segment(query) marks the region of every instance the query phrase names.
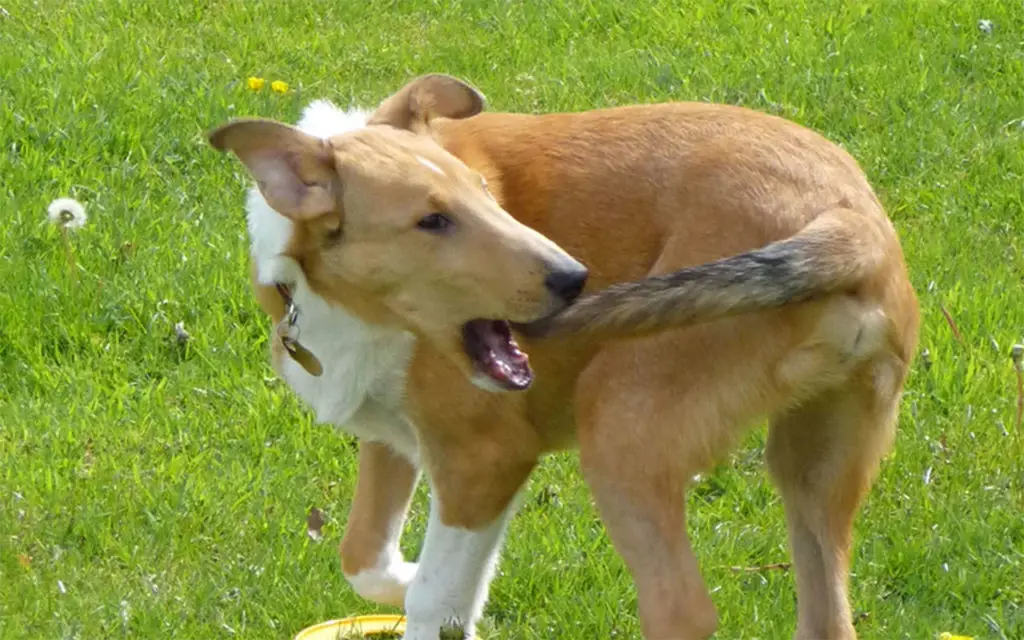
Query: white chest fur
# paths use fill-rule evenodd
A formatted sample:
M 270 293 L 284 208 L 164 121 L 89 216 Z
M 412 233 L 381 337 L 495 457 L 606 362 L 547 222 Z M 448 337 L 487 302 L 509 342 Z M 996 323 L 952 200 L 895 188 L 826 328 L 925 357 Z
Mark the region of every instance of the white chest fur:
M 252 254 L 260 282 L 268 285 L 278 282 L 289 283 L 298 311 L 299 340 L 321 361 L 323 374 L 314 378 L 288 356 L 282 359 L 278 372 L 299 396 L 311 406 L 319 421 L 335 425 L 362 439 L 384 442 L 412 461 L 418 457 L 415 435 L 402 410 L 406 374 L 414 342 L 412 334 L 366 324 L 339 306 L 330 304 L 312 291 L 297 263 L 283 254 L 289 242 L 293 227 L 292 222 L 269 207 L 257 189 L 251 188 L 247 201 L 247 212 Z M 367 112 L 343 112 L 327 101 L 317 101 L 307 107 L 297 126 L 310 135 L 326 137 L 365 126 Z M 372 404 L 374 419 L 363 419 Z

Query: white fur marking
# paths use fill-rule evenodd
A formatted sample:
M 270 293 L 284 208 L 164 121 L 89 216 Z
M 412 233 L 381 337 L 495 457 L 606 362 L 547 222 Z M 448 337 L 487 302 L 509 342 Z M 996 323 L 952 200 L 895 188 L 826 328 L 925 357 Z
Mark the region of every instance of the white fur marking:
M 438 165 L 431 161 L 421 156 L 416 156 L 417 160 L 423 165 L 440 175 L 444 176 L 446 175 L 442 169 Z
M 440 506 L 432 497 L 426 536 L 421 553 L 419 568 L 406 596 L 405 607 L 407 618 L 406 640 L 436 640 L 445 624 L 457 623 L 469 638 L 474 636 L 475 626 L 481 615 L 499 556 L 507 524 L 518 505 L 518 496 L 496 520 L 482 529 L 476 531 L 444 525 L 439 518 Z
M 345 575 L 348 581 L 360 596 L 370 601 L 399 607 L 403 605 L 407 590 L 417 571 L 417 564 L 404 561 L 400 551 L 389 546 L 381 552 L 375 566 L 364 570 L 354 575 Z
M 270 207 L 255 186 L 247 196 L 248 228 L 258 281 L 269 286 L 277 281 L 289 284 L 299 311 L 298 322 L 301 341 L 322 363 L 324 370 L 320 377 L 312 377 L 297 363 L 286 357 L 281 362 L 279 374 L 314 410 L 319 421 L 340 427 L 362 439 L 383 442 L 414 463 L 418 458 L 418 449 L 414 433 L 402 412 L 405 378 L 414 342 L 412 334 L 366 324 L 339 306 L 330 304 L 311 290 L 299 265 L 285 254 L 293 231 L 293 222 Z M 306 107 L 297 127 L 310 135 L 326 138 L 365 127 L 369 112 L 356 110 L 345 112 L 326 100 L 318 100 Z M 368 399 L 389 413 L 390 419 L 377 419 L 365 423 L 352 419 Z

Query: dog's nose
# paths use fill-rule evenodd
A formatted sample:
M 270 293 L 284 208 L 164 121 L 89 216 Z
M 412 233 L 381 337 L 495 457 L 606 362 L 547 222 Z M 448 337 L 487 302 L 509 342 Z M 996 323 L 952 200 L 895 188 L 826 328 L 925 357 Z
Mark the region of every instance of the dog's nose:
M 588 277 L 588 270 L 580 265 L 567 269 L 560 269 L 550 272 L 545 280 L 545 285 L 549 290 L 567 303 L 573 302 L 582 292 Z

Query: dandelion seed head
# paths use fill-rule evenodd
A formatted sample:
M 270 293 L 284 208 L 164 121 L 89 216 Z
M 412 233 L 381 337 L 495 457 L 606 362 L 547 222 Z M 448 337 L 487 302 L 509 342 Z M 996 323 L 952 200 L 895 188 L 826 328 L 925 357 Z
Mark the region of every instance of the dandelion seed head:
M 48 216 L 50 223 L 67 230 L 71 231 L 75 231 L 85 226 L 87 219 L 87 215 L 84 206 L 79 202 L 71 198 L 58 198 L 50 203 L 47 210 Z
M 174 324 L 174 330 L 176 339 L 179 344 L 186 344 L 191 338 L 190 334 L 185 328 L 183 321 Z

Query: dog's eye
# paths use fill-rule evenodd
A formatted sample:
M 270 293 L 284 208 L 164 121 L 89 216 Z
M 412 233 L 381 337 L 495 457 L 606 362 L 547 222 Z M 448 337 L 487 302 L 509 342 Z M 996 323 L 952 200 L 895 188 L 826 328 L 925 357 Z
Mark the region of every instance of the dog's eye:
M 432 213 L 420 219 L 417 223 L 418 228 L 435 233 L 445 233 L 451 230 L 454 226 L 454 221 L 446 215 L 442 213 Z

